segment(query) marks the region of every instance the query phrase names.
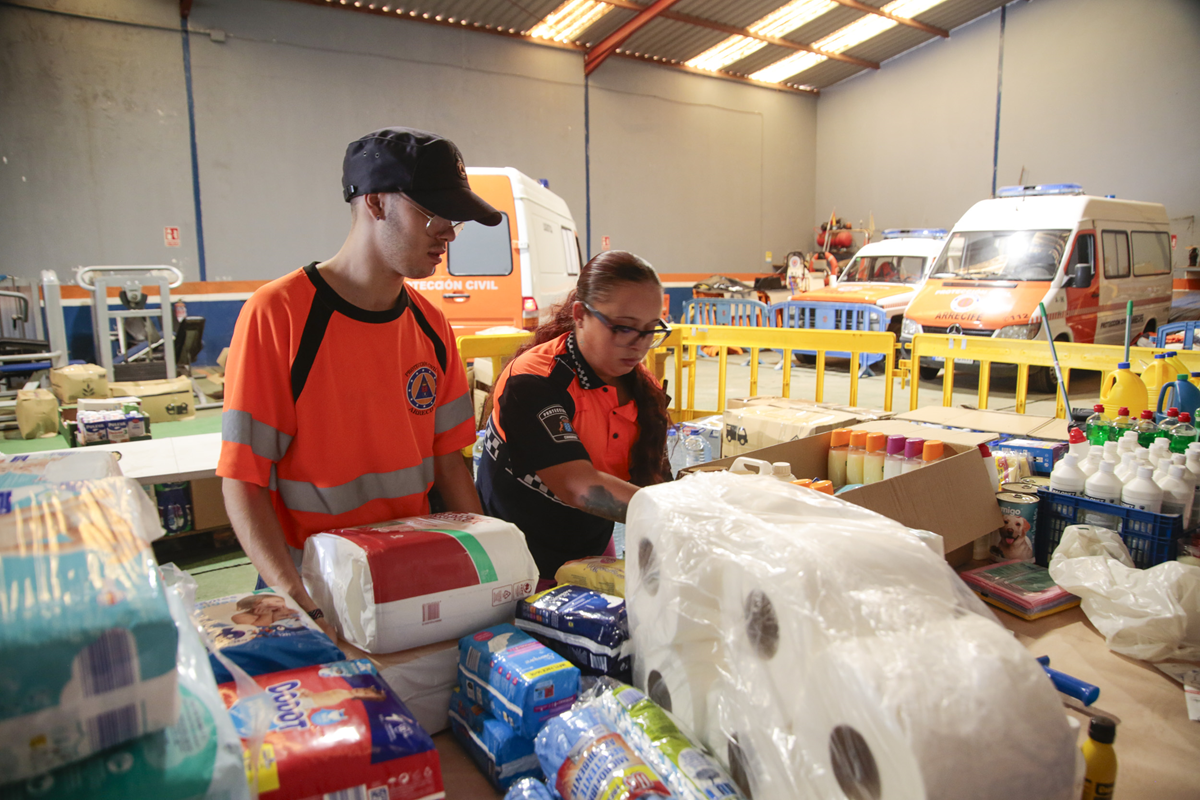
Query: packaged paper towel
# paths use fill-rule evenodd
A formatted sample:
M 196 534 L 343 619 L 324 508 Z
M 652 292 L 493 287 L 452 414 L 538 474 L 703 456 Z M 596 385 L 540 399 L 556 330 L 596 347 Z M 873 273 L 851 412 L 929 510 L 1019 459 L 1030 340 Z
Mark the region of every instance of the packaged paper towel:
M 207 652 L 188 609 L 192 603 L 181 595 L 179 586 L 167 588 L 166 596 L 179 638 L 177 671 L 180 712 L 177 724 L 13 786 L 0 788 L 0 795 L 17 800 L 74 800 L 85 796 L 89 800 L 127 800 L 131 798 L 153 798 L 157 800 L 249 800 L 242 745 L 216 687 Z
M 305 543 L 302 576 L 307 590 L 345 640 L 370 653 L 393 653 L 465 635 L 512 618 L 514 603 L 534 592 L 539 574 L 521 531 L 515 525 L 495 519 L 466 513 L 447 513 L 403 519 L 372 526 L 335 530 L 311 536 Z
M 430 800 L 444 796 L 439 756 L 429 735 L 417 724 L 399 698 L 394 695 L 367 660 L 355 660 L 303 668 L 254 677 L 255 683 L 265 691 L 272 709 L 272 718 L 261 749 L 258 773 L 258 789 L 261 800 L 300 800 L 313 797 L 386 798 L 390 800 Z M 245 707 L 235 682 L 218 687 L 235 725 L 244 738 L 250 734 L 252 710 Z
M 178 714 L 176 658 L 178 639 L 149 542 L 161 535 L 156 509 L 137 482 L 120 477 L 102 480 L 75 484 L 44 484 L 0 492 L 0 716 L 0 783 L 24 779 L 176 723 Z
M 611 675 L 629 681 L 631 648 L 628 642 L 628 628 L 625 602 L 622 598 L 564 583 L 517 602 L 515 626 L 530 634 L 578 666 L 584 675 Z
M 1075 745 L 1058 697 L 1038 663 L 964 586 L 937 551 L 937 539 L 838 499 L 761 477 L 710 471 L 638 492 L 627 514 L 627 598 L 637 687 L 668 709 L 718 757 L 744 792 L 758 800 L 781 798 L 951 798 L 1070 797 L 1074 777 Z
M 537 778 L 542 774 L 531 738 L 522 737 L 508 725 L 485 711 L 482 706 L 471 702 L 457 687 L 450 697 L 449 717 L 455 738 L 467 750 L 493 786 L 503 792 L 519 779 L 528 777 Z
M 454 639 L 391 654 L 369 654 L 345 642 L 340 642 L 339 647 L 349 660 L 366 658 L 374 665 L 382 678 L 400 698 L 424 729 L 432 735 L 449 728 L 448 713 L 452 693 L 458 682 L 459 641 Z
M 85 451 L 78 452 L 17 455 L 9 456 L 0 461 L 0 490 L 17 488 L 43 483 L 54 483 L 89 480 L 97 480 L 110 477 L 119 477 L 123 474 L 113 453 L 105 451 Z
M 533 737 L 547 720 L 570 708 L 579 693 L 580 671 L 552 650 L 506 622 L 460 639 L 459 656 L 460 683 L 467 697 L 510 725 L 524 737 Z
M 532 778 L 523 778 L 512 785 L 504 796 L 504 800 L 554 800 L 553 796 L 545 784 Z
M 670 798 L 671 794 L 659 775 L 638 754 L 633 746 L 616 730 L 616 726 L 592 705 L 582 705 L 548 721 L 536 738 L 535 745 L 538 758 L 550 784 L 563 800 L 652 800 L 656 798 Z

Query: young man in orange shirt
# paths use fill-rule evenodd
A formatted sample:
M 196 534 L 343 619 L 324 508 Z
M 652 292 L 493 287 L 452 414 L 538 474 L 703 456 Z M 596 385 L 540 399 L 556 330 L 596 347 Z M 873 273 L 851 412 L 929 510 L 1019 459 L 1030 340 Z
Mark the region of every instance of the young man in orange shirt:
M 343 195 L 352 208 L 352 227 L 341 249 L 329 260 L 308 265 L 262 287 L 247 302 L 238 319 L 228 357 L 219 467 L 227 511 L 240 542 L 266 584 L 285 591 L 333 637 L 334 631 L 303 587 L 298 569 L 305 539 L 315 532 L 428 513 L 430 489 L 436 488 L 448 510 L 481 513 L 480 502 L 460 450 L 475 440 L 473 403 L 450 324 L 426 299 L 406 288 L 405 280 L 429 277 L 466 220 L 498 225 L 503 216 L 470 190 L 461 154 L 452 142 L 434 134 L 406 128 L 387 128 L 349 144 L 343 165 Z

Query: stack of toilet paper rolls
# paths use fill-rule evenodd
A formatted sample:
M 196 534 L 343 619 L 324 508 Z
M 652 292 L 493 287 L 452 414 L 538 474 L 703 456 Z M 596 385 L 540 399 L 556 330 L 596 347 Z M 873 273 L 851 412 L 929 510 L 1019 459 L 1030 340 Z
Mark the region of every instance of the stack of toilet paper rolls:
M 838 499 L 767 478 L 710 471 L 642 490 L 632 499 L 627 520 L 626 596 L 634 655 L 634 682 L 712 751 L 754 800 L 781 798 L 1068 798 L 1075 781 L 1076 747 L 1058 696 L 1035 660 L 964 585 L 942 559 L 939 539 Z

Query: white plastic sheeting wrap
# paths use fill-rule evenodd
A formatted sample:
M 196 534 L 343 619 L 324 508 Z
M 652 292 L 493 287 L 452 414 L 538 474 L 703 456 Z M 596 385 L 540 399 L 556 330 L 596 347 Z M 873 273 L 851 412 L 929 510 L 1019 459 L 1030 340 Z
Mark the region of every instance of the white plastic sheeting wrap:
M 912 529 L 841 500 L 767 478 L 711 471 L 642 490 L 632 500 L 627 519 L 627 600 L 635 657 L 635 683 L 708 746 L 754 799 L 815 798 L 1059 799 L 1071 796 L 1075 770 L 1075 742 L 1057 695 L 1040 666 L 959 579 L 942 558 L 939 537 Z
M 1105 528 L 1087 525 L 1072 525 L 1065 529 L 1049 565 L 1051 576 L 1060 587 L 1082 598 L 1081 607 L 1114 652 L 1136 658 L 1153 661 L 1169 659 L 1200 660 L 1200 567 L 1174 561 L 1162 563 L 1144 570 L 1135 568 L 1125 545 L 1117 533 Z

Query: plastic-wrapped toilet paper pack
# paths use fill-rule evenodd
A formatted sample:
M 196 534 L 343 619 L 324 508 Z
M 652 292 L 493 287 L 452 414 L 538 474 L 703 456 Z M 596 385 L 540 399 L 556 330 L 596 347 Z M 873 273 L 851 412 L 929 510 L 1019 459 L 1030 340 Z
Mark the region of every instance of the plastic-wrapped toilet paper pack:
M 702 737 L 707 728 L 707 715 L 710 691 L 723 677 L 722 667 L 726 662 L 723 641 L 714 640 L 676 646 L 664 645 L 643 648 L 634 659 L 634 684 L 641 687 L 653 702 L 670 713 L 686 733 L 694 737 Z
M 535 739 L 535 749 L 547 781 L 563 800 L 648 800 L 671 797 L 671 793 L 658 774 L 646 763 L 633 746 L 618 732 L 614 723 L 592 704 L 582 704 L 547 722 Z
M 185 600 L 177 587 L 167 587 L 166 596 L 178 633 L 178 687 L 181 711 L 175 725 L 18 784 L 0 788 L 0 795 L 15 800 L 73 800 L 85 796 L 91 800 L 126 800 L 130 798 L 153 798 L 157 800 L 249 800 L 250 794 L 245 773 L 242 743 L 236 732 L 218 692 L 208 660 L 208 654 L 189 612 L 190 600 Z
M 254 593 L 227 596 L 200 602 L 196 607 L 198 619 L 215 648 L 252 676 L 343 660 L 343 654 L 330 639 L 288 595 L 267 590 Z M 211 666 L 217 682 L 223 683 L 234 680 L 229 671 L 215 656 L 210 656 Z
M 522 736 L 534 737 L 546 721 L 569 709 L 579 694 L 580 670 L 561 656 L 511 624 L 504 623 L 463 638 L 459 643 L 459 682 L 468 699 L 481 705 L 488 711 L 508 724 Z
M 502 520 L 466 513 L 444 513 L 316 534 L 306 539 L 301 575 L 312 598 L 322 608 L 343 639 L 369 653 L 393 653 L 453 638 L 511 619 L 515 601 L 534 593 L 539 573 L 519 528 Z
M 432 735 L 449 728 L 448 711 L 452 692 L 458 684 L 459 641 L 455 639 L 390 654 L 369 654 L 345 642 L 340 642 L 339 647 L 348 660 L 365 658 L 374 665 L 382 678 L 400 698 L 422 727 Z
M 176 664 L 178 637 L 149 542 L 161 535 L 156 508 L 136 482 L 122 477 L 95 481 L 38 485 L 0 492 L 0 713 L 0 783 L 24 779 L 176 723 L 179 707 Z
M 123 474 L 113 453 L 106 451 L 83 450 L 78 452 L 12 455 L 0 461 L 0 490 L 17 488 L 42 483 L 55 483 L 102 479 L 112 477 L 119 477 Z
M 629 681 L 631 673 L 627 616 L 624 599 L 574 585 L 562 584 L 517 602 L 515 626 L 530 634 L 578 666 L 584 675 L 610 675 Z
M 494 787 L 502 791 L 508 788 L 517 780 L 528 777 L 539 778 L 542 773 L 534 748 L 533 740 L 521 736 L 504 722 L 487 713 L 482 706 L 472 702 L 457 688 L 451 696 L 448 714 L 455 737 L 469 753 Z

